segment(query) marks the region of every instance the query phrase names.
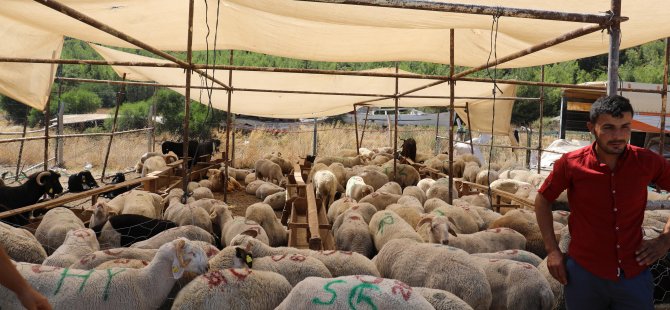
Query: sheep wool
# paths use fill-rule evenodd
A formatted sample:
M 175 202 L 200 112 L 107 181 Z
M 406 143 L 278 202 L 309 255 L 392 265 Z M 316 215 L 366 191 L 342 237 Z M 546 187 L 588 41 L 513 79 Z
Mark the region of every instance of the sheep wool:
M 268 236 L 270 246 L 282 246 L 288 244 L 288 232 L 284 227 L 276 216 L 271 206 L 264 203 L 255 203 L 246 208 L 245 218 L 259 224 L 265 231 Z
M 299 249 L 288 247 L 271 247 L 248 235 L 238 235 L 231 241 L 231 245 L 235 246 L 239 246 L 246 249 L 253 254 L 254 257 L 260 257 L 289 254 L 300 254 L 318 259 L 325 265 L 334 277 L 350 275 L 366 275 L 379 276 L 379 272 L 372 261 L 359 253 L 343 251 L 316 251 Z
M 416 227 L 421 218 L 422 214 L 414 208 L 399 204 L 392 204 L 387 207 L 386 210 L 395 212 L 397 214 L 407 223 L 412 227 Z
M 375 213 L 369 223 L 369 232 L 373 237 L 374 245 L 378 251 L 382 250 L 385 244 L 392 240 L 397 239 L 406 238 L 414 240 L 417 242 L 423 242 L 423 241 L 420 235 L 396 213 L 392 211 L 380 211 Z
M 490 259 L 473 256 L 470 256 L 472 262 L 480 265 L 485 272 L 490 285 L 493 298 L 491 309 L 537 309 L 548 310 L 552 309 L 554 298 L 550 285 L 537 268 L 529 264 L 505 259 Z
M 280 310 L 297 309 L 313 309 L 326 306 L 330 309 L 411 309 L 434 309 L 431 305 L 422 295 L 406 284 L 398 280 L 366 276 L 355 275 L 330 279 L 310 277 L 299 283 L 276 309 Z
M 80 228 L 82 229 L 71 230 L 67 232 L 64 242 L 54 253 L 44 260 L 43 265 L 45 266 L 64 267 L 68 267 L 86 255 L 99 250 L 99 244 L 97 239 L 93 230 L 85 228 Z
M 327 170 L 322 170 L 315 173 L 313 178 L 313 182 L 315 185 L 315 190 L 316 198 L 321 200 L 322 205 L 325 211 L 327 210 L 331 204 L 335 201 L 334 197 L 337 190 L 338 181 L 335 175 L 331 171 Z
M 384 192 L 397 195 L 402 195 L 402 191 L 403 191 L 400 185 L 396 182 L 391 181 L 385 184 L 380 188 L 375 191 L 380 192 Z
M 470 310 L 473 308 L 455 295 L 447 291 L 443 290 L 429 288 L 419 287 L 414 287 L 413 290 L 421 295 L 437 310 Z
M 362 198 L 359 202 L 366 202 L 371 204 L 375 206 L 379 210 L 384 210 L 387 206 L 397 202 L 402 196 L 385 192 L 375 192 Z
M 420 205 L 424 205 L 423 204 L 427 199 L 427 197 L 425 193 L 422 189 L 417 186 L 408 186 L 403 189 L 403 190 L 401 194 L 404 196 L 412 196 L 416 198 L 420 203 Z
M 514 249 L 512 250 L 505 250 L 492 253 L 482 253 L 470 254 L 474 256 L 491 259 L 503 259 L 512 260 L 516 261 L 530 264 L 536 267 L 539 266 L 542 261 L 542 258 L 530 252 L 524 250 Z
M 424 213 L 425 211 L 424 207 L 422 202 L 414 196 L 404 194 L 404 195 L 399 198 L 397 202 L 399 204 L 412 208 L 421 213 Z M 405 189 L 410 188 L 409 186 Z
M 348 179 L 346 184 L 345 195 L 346 197 L 350 197 L 354 200 L 357 201 L 366 196 L 370 194 L 374 191 L 373 187 L 365 183 L 362 177 L 355 175 Z
M 78 229 L 85 228 L 84 223 L 69 209 L 62 207 L 58 207 L 47 211 L 35 232 L 35 236 L 39 242 L 43 245 L 48 254 L 52 254 L 64 241 L 68 231 Z
M 193 225 L 201 228 L 211 233 L 212 231 L 212 222 L 209 213 L 204 209 L 198 206 L 189 204 L 183 205 L 180 203 L 173 203 L 165 211 L 163 218 L 164 219 L 171 221 L 180 226 Z
M 356 201 L 349 197 L 345 197 L 337 200 L 332 203 L 328 209 L 327 214 L 328 219 L 331 223 L 342 213 L 348 209 L 356 205 Z
M 135 243 L 131 245 L 132 248 L 155 249 L 159 248 L 163 245 L 179 238 L 185 238 L 194 241 L 204 241 L 214 245 L 215 239 L 210 233 L 199 227 L 191 225 L 182 226 L 173 228 L 163 231 L 152 237 L 146 240 Z
M 286 191 L 284 190 L 285 191 L 280 191 L 270 195 L 266 196 L 263 202 L 271 206 L 273 210 L 281 211 L 284 207 L 286 202 Z
M 484 271 L 481 266 L 471 261 L 471 257 L 465 252 L 456 248 L 438 244 L 421 243 L 407 239 L 396 239 L 387 243 L 374 259 L 375 263 L 382 277 L 396 279 L 404 282 L 413 287 L 425 287 L 449 291 L 467 303 L 474 309 L 482 310 L 489 309 L 492 301 L 491 287 Z
M 76 261 L 69 267 L 72 269 L 90 270 L 95 268 L 106 262 L 121 259 L 152 261 L 158 249 L 121 248 L 114 248 L 110 249 L 93 252 L 82 257 L 77 261 Z
M 223 306 L 230 309 L 275 309 L 289 293 L 292 288 L 291 284 L 282 276 L 277 273 L 250 269 L 226 269 L 224 270 L 214 270 L 199 276 L 181 289 L 176 298 L 172 307 L 173 310 L 182 309 L 219 309 Z
M 513 229 L 523 235 L 526 239 L 526 250 L 527 250 L 541 257 L 545 257 L 546 253 L 542 236 L 534 212 L 530 211 L 517 209 L 518 210 L 512 210 L 508 212 L 503 216 L 492 223 L 491 222 L 490 228 L 494 228 L 505 227 Z
M 495 228 L 477 232 L 470 234 L 458 234 L 458 236 L 453 236 L 449 237 L 449 245 L 464 250 L 469 253 L 490 253 L 504 250 L 525 249 L 526 241 L 525 237 L 521 234 L 511 229 L 502 227 L 504 228 Z
M 334 235 L 345 218 L 344 215 L 350 212 L 354 212 L 359 213 L 362 217 L 366 224 L 369 224 L 369 222 L 372 217 L 377 211 L 375 207 L 368 203 L 361 203 L 355 205 L 349 209 L 346 210 L 336 217 L 335 221 L 333 222 L 332 229 Z
M 156 309 L 161 305 L 178 279 L 182 277 L 184 272 L 192 272 L 200 274 L 206 271 L 207 263 L 205 253 L 200 249 L 193 247 L 187 239 L 178 239 L 161 247 L 152 261 L 147 267 L 140 269 L 115 268 L 103 270 L 83 270 L 45 266 L 22 263 L 17 264 L 17 270 L 37 291 L 48 298 L 50 304 L 56 309 Z M 21 304 L 14 293 L 5 287 L 0 287 L 0 305 L 5 309 L 22 309 Z
M 293 286 L 308 277 L 314 277 L 331 278 L 332 276 L 330 272 L 322 262 L 315 258 L 299 254 L 284 254 L 253 258 L 252 270 L 268 271 L 277 273 L 285 277 L 289 282 Z M 236 267 L 236 247 L 230 247 L 225 248 L 209 261 L 209 265 L 211 270 L 223 269 L 227 269 Z
M 359 212 L 351 211 L 353 212 L 346 212 L 339 216 L 338 219 L 340 223 L 336 229 L 334 229 L 335 245 L 337 250 L 357 252 L 369 258 L 373 256 L 374 252 L 374 246 L 373 241 L 368 229 L 368 224 Z
M 39 242 L 31 232 L 21 228 L 15 228 L 0 221 L 0 245 L 6 252 L 11 259 L 18 262 L 24 262 L 37 264 L 41 264 L 47 257 L 47 253 Z

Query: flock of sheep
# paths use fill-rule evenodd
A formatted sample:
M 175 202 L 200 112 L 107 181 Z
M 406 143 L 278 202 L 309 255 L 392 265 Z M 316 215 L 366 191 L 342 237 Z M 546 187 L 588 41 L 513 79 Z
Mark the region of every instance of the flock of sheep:
M 15 262 L 21 274 L 58 309 L 149 309 L 162 308 L 183 309 L 314 309 L 324 306 L 339 309 L 562 309 L 562 287 L 548 272 L 542 239 L 533 210 L 515 209 L 502 214 L 492 211 L 490 199 L 484 193 L 459 197 L 457 187 L 450 188 L 446 179 L 423 179 L 415 166 L 397 163 L 395 178 L 390 148 L 343 150 L 339 156 L 316 158 L 307 181 L 313 183 L 318 197 L 326 207 L 337 250 L 316 251 L 287 247 L 288 232 L 274 213 L 284 208 L 286 175 L 292 171 L 292 164 L 277 154 L 258 159 L 254 171 L 233 168 L 209 169 L 207 179 L 188 184 L 188 200 L 182 201 L 185 192 L 175 188 L 164 197 L 134 189 L 107 201 L 102 200 L 90 207 L 91 217 L 88 227 L 70 209 L 59 207 L 46 212 L 34 234 L 27 230 L 0 223 L 0 243 Z M 457 155 L 451 172 L 446 155 L 428 156 L 417 154 L 417 161 L 432 169 L 533 200 L 545 177 L 533 172 L 490 165 L 484 166 L 470 154 Z M 233 217 L 231 207 L 213 196 L 225 187 L 229 190 L 243 190 L 264 201 L 247 206 L 244 217 Z M 669 211 L 647 211 L 644 225 L 647 238 L 659 233 L 670 215 Z M 564 252 L 570 239 L 567 225 L 568 211 L 554 211 L 554 230 Z M 20 309 L 21 305 L 11 291 L 0 286 L 0 309 Z

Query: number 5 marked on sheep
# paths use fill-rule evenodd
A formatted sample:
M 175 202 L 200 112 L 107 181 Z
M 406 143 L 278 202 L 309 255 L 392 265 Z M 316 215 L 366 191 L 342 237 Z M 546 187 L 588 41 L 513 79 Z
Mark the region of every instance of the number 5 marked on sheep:
M 323 289 L 327 292 L 331 293 L 332 295 L 331 299 L 327 301 L 323 301 L 316 297 L 312 299 L 312 303 L 314 304 L 325 305 L 332 305 L 336 299 L 337 298 L 337 294 L 335 290 L 331 289 L 330 286 L 331 286 L 338 283 L 346 283 L 346 281 L 342 280 L 333 280 L 324 285 Z

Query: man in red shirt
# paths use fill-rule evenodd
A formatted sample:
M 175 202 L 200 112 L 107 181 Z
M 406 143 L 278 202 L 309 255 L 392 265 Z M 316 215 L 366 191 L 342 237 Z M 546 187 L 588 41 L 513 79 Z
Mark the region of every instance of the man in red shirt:
M 535 201 L 536 215 L 547 252 L 547 265 L 552 276 L 564 285 L 567 309 L 653 309 L 653 282 L 648 266 L 667 254 L 670 247 L 670 222 L 666 224 L 662 234 L 658 237 L 650 240 L 643 240 L 641 226 L 645 210 L 648 184 L 654 183 L 664 189 L 670 189 L 670 165 L 659 155 L 649 150 L 629 145 L 633 109 L 628 99 L 615 95 L 600 98 L 592 105 L 588 127 L 597 140 L 591 145 L 566 154 L 554 164 L 553 170 L 540 189 Z M 551 208 L 551 203 L 567 188 L 570 209 L 569 228 L 572 239 L 566 255 L 560 251 L 554 236 Z

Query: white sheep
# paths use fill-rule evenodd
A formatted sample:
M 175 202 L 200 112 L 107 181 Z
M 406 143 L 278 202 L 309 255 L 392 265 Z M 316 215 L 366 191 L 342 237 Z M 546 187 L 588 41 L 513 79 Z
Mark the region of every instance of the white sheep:
M 503 216 L 501 214 L 487 208 L 469 205 L 463 205 L 458 202 L 454 201 L 455 205 L 463 208 L 467 207 L 470 210 L 475 211 L 482 220 L 479 230 L 488 229 L 491 223 Z
M 257 180 L 265 180 L 274 182 L 275 180 L 277 185 L 281 184 L 283 177 L 282 168 L 277 164 L 267 159 L 258 159 L 255 164 L 255 176 Z
M 219 309 L 223 307 L 231 309 L 273 309 L 279 305 L 284 298 L 288 295 L 292 288 L 291 284 L 282 276 L 276 273 L 250 269 L 232 269 L 214 270 L 199 276 L 180 290 L 173 304 L 172 309 Z
M 213 185 L 211 181 L 206 179 L 205 179 L 198 181 L 198 183 L 199 187 L 203 187 L 207 188 L 211 190 L 213 187 Z
M 163 219 L 169 220 L 180 226 L 189 225 L 193 225 L 201 228 L 210 233 L 212 233 L 212 223 L 210 215 L 205 209 L 199 206 L 190 204 L 172 203 L 164 212 Z
M 200 184 L 198 182 L 190 181 L 192 182 L 188 182 L 187 189 L 188 192 L 191 193 L 195 190 L 195 189 L 200 187 Z
M 541 274 L 539 270 L 530 264 L 506 259 L 491 259 L 474 256 L 470 256 L 471 262 L 480 265 L 484 271 L 490 284 L 493 298 L 491 308 L 494 309 L 537 309 L 548 310 L 552 309 L 554 296 L 548 283 Z
M 363 203 L 364 202 L 369 203 L 375 206 L 379 210 L 384 210 L 387 206 L 397 202 L 402 196 L 385 192 L 375 192 L 362 198 L 359 202 Z
M 333 279 L 310 277 L 299 283 L 276 309 L 280 310 L 297 309 L 312 309 L 326 306 L 330 309 L 413 309 L 419 310 L 424 309 L 434 309 L 430 303 L 420 294 L 416 293 L 413 288 L 398 280 L 356 275 L 352 276 L 340 277 Z
M 399 216 L 407 223 L 412 227 L 416 227 L 416 226 L 421 219 L 422 213 L 415 208 L 406 206 L 401 204 L 392 204 L 387 206 L 386 210 L 395 212 Z
M 426 213 L 429 213 L 438 208 L 443 207 L 447 208 L 452 207 L 454 207 L 443 200 L 438 198 L 430 198 L 425 201 L 423 206 Z
M 367 168 L 358 174 L 364 181 L 366 185 L 370 185 L 376 190 L 378 189 L 388 182 L 389 180 L 388 176 L 382 172 L 374 169 L 375 168 Z
M 48 211 L 43 217 L 35 232 L 35 236 L 45 249 L 50 256 L 58 247 L 62 245 L 66 237 L 68 231 L 78 229 L 85 228 L 84 223 L 69 209 L 62 207 L 58 207 Z
M 26 280 L 38 291 L 49 299 L 49 303 L 56 309 L 119 309 L 123 308 L 144 309 L 156 309 L 161 305 L 178 279 L 182 277 L 185 271 L 197 273 L 204 273 L 207 267 L 207 260 L 204 252 L 200 249 L 191 245 L 190 240 L 180 239 L 164 245 L 160 248 L 147 268 L 137 269 L 130 269 L 118 268 L 102 270 L 85 270 L 62 268 L 21 263 L 17 264 L 17 269 Z M 0 299 L 5 309 L 22 309 L 21 304 L 12 291 L 4 287 L 0 287 Z
M 32 233 L 25 229 L 13 227 L 0 221 L 0 245 L 11 259 L 18 262 L 24 262 L 37 264 L 41 264 L 48 255 L 42 246 Z
M 337 250 L 350 251 L 359 253 L 369 258 L 373 256 L 375 252 L 373 241 L 368 228 L 368 224 L 361 213 L 354 211 L 350 211 L 338 216 L 338 227 L 333 229 L 335 240 L 335 246 Z
M 421 213 L 424 213 L 425 211 L 424 207 L 422 202 L 414 196 L 404 195 L 398 199 L 397 204 L 399 204 L 412 208 Z
M 418 187 L 425 193 L 427 193 L 428 190 L 435 182 L 436 181 L 430 178 L 423 178 L 425 179 L 421 179 L 417 184 L 417 188 Z
M 79 260 L 84 256 L 100 249 L 99 244 L 94 231 L 86 228 L 80 228 L 82 229 L 71 230 L 67 232 L 66 237 L 62 245 L 55 250 L 50 256 L 46 258 L 42 264 L 46 266 L 63 267 L 68 267 Z
M 245 189 L 246 193 L 251 195 L 255 195 L 258 188 L 262 185 L 268 183 L 264 181 L 259 179 L 251 182 L 247 184 Z
M 118 259 L 127 259 L 151 261 L 157 252 L 157 249 L 122 248 L 115 248 L 93 252 L 85 255 L 71 265 L 70 268 L 75 269 L 90 270 L 95 268 L 106 262 Z
M 250 183 L 254 181 L 256 181 L 256 177 L 255 173 L 251 173 L 247 175 L 246 175 L 244 179 L 244 183 L 245 185 Z
M 123 204 L 122 210 L 120 214 L 135 214 L 157 219 L 161 218 L 163 210 L 163 200 L 160 196 L 156 194 L 138 190 L 132 190 L 122 197 L 124 197 L 122 202 Z
M 477 174 L 475 182 L 478 184 L 487 186 L 493 182 L 494 181 L 498 179 L 498 172 L 494 170 L 490 170 L 486 169 L 482 170 Z
M 387 243 L 374 259 L 375 264 L 383 277 L 396 279 L 404 282 L 413 287 L 425 287 L 444 290 L 448 291 L 456 295 L 475 309 L 489 309 L 492 301 L 491 287 L 484 271 L 480 265 L 471 262 L 471 257 L 465 252 L 456 248 L 437 244 L 422 243 L 407 239 L 396 239 Z
M 231 245 L 242 247 L 252 253 L 254 257 L 260 257 L 289 254 L 300 254 L 318 259 L 325 265 L 334 277 L 350 275 L 366 275 L 379 276 L 379 272 L 372 261 L 359 253 L 344 251 L 316 251 L 292 248 L 288 247 L 271 247 L 264 243 L 248 235 L 238 235 L 231 241 Z
M 154 249 L 160 248 L 163 245 L 179 238 L 186 238 L 193 241 L 204 241 L 214 245 L 215 239 L 210 233 L 199 227 L 191 225 L 182 226 L 173 228 L 163 231 L 156 235 L 146 240 L 134 243 L 130 246 L 133 248 Z
M 425 193 L 422 189 L 417 186 L 408 186 L 403 189 L 403 190 L 401 194 L 404 196 L 412 196 L 418 199 L 422 205 L 427 199 L 427 197 Z
M 503 216 L 492 223 L 491 222 L 490 228 L 494 228 L 505 227 L 510 228 L 522 234 L 526 239 L 526 250 L 527 250 L 541 257 L 546 257 L 546 252 L 543 240 L 534 212 L 526 210 L 516 209 L 518 210 L 512 210 L 508 212 Z
M 441 179 L 430 186 L 426 193 L 427 199 L 438 198 L 444 201 L 449 201 L 450 195 L 454 199 L 458 198 L 458 193 L 457 189 L 453 185 L 451 191 L 449 191 L 449 185 L 445 182 L 440 182 Z
M 383 186 L 376 190 L 376 192 L 384 192 L 397 195 L 402 195 L 403 190 L 400 185 L 397 182 L 391 181 L 383 185 Z
M 371 236 L 372 234 L 375 246 L 378 251 L 382 250 L 385 244 L 392 240 L 397 239 L 406 238 L 414 240 L 418 242 L 423 242 L 421 236 L 406 222 L 398 215 L 394 212 L 390 211 L 380 211 L 375 213 L 369 223 L 369 229 Z
M 273 210 L 282 211 L 286 203 L 287 195 L 286 191 L 284 190 L 285 191 L 280 191 L 270 195 L 266 196 L 263 202 L 271 206 Z
M 359 203 L 361 204 L 356 204 L 350 208 L 345 210 L 336 217 L 334 223 L 333 221 L 332 230 L 333 234 L 336 234 L 339 227 L 344 219 L 343 215 L 347 214 L 350 212 L 355 212 L 360 214 L 367 225 L 369 223 L 372 217 L 378 210 L 372 205 L 368 203 Z
M 162 199 L 162 203 L 164 208 L 168 208 L 170 201 L 173 201 L 176 197 L 181 203 L 181 199 L 184 195 L 184 191 L 180 188 L 175 188 L 171 190 L 170 190 L 167 196 Z M 195 201 L 195 199 L 191 197 L 189 197 L 187 203 L 189 203 Z
M 288 254 L 259 257 L 253 257 L 253 254 L 240 247 L 226 247 L 214 257 L 210 259 L 209 264 L 210 268 L 214 270 L 221 269 L 248 267 L 246 260 L 246 254 L 250 254 L 252 258 L 251 266 L 250 268 L 254 271 L 258 270 L 275 272 L 285 277 L 289 282 L 293 286 L 306 278 L 312 276 L 316 277 L 331 278 L 332 276 L 330 272 L 322 262 L 315 258 L 299 254 Z
M 530 252 L 523 250 L 515 249 L 513 250 L 505 250 L 492 253 L 480 253 L 470 254 L 473 256 L 481 257 L 491 259 L 505 259 L 517 261 L 527 263 L 532 265 L 536 267 L 542 262 L 542 258 Z
M 457 200 L 460 200 L 465 202 L 473 206 L 476 206 L 486 208 L 491 208 L 491 204 L 489 199 L 488 196 L 482 193 L 477 193 L 479 194 L 470 195 L 466 195 L 458 198 Z M 456 200 L 454 200 L 454 204 L 456 204 Z
M 104 270 L 112 268 L 121 268 L 136 269 L 140 269 L 145 267 L 149 265 L 150 261 L 135 259 L 129 259 L 122 258 L 118 259 L 107 261 L 92 269 L 99 270 Z
M 317 157 L 314 163 L 322 163 L 329 166 L 333 163 L 337 162 L 343 164 L 343 166 L 349 168 L 359 165 L 363 165 L 367 163 L 367 157 L 360 155 L 353 157 L 345 157 L 321 156 Z
M 483 223 L 479 223 L 476 218 L 473 217 L 470 212 L 463 208 L 454 206 L 448 207 L 441 207 L 434 209 L 431 213 L 441 216 L 445 216 L 449 218 L 453 225 L 453 230 L 457 233 L 471 234 L 472 233 L 478 232 L 480 228 Z M 473 209 L 472 213 L 476 213 Z
M 353 176 L 349 178 L 346 184 L 345 197 L 350 197 L 357 201 L 366 196 L 374 192 L 374 188 L 370 185 L 366 185 L 362 177 L 358 176 Z
M 328 209 L 327 214 L 328 219 L 331 224 L 341 213 L 342 213 L 346 210 L 356 205 L 356 201 L 349 197 L 345 197 L 337 200 L 332 203 Z
M 177 154 L 170 152 L 168 154 L 161 156 L 153 156 L 146 159 L 142 165 L 141 176 L 144 177 L 148 174 L 152 172 L 161 170 L 167 167 L 168 164 L 178 160 Z
M 259 186 L 256 190 L 255 195 L 258 199 L 264 199 L 269 196 L 273 194 L 285 191 L 285 189 L 280 186 L 270 183 L 264 183 Z
M 472 310 L 472 307 L 462 300 L 455 295 L 449 292 L 444 290 L 421 287 L 414 287 L 413 290 L 418 293 L 422 295 L 436 310 Z
M 396 172 L 394 180 L 393 164 L 390 160 L 389 163 L 382 166 L 384 172 L 390 180 L 397 182 L 402 188 L 409 186 L 417 185 L 421 178 L 419 173 L 412 165 L 396 163 Z
M 192 193 L 192 197 L 197 201 L 197 200 L 209 198 L 209 199 L 213 199 L 214 197 L 212 190 L 206 187 L 199 187 L 195 189 L 194 189 Z
M 467 163 L 464 169 L 463 178 L 464 181 L 475 183 L 478 175 L 481 169 L 480 168 L 476 163 Z
M 232 239 L 239 234 L 246 234 L 258 239 L 265 244 L 269 244 L 269 238 L 264 228 L 254 221 L 248 220 L 243 217 L 239 217 L 233 218 L 232 213 L 226 205 L 215 205 L 210 215 L 213 222 L 218 223 L 221 230 L 221 241 L 223 245 L 229 245 Z
M 519 233 L 509 228 L 495 228 L 470 234 L 459 234 L 455 236 L 450 236 L 448 239 L 448 245 L 462 249 L 469 253 L 488 253 L 506 250 L 525 249 L 526 241 L 525 237 Z
M 268 236 L 270 246 L 282 246 L 287 244 L 288 240 L 288 231 L 284 227 L 276 216 L 271 206 L 264 203 L 255 203 L 246 208 L 245 214 L 245 218 L 259 224 L 265 231 Z
M 328 170 L 332 172 L 336 177 L 338 181 L 338 187 L 344 188 L 345 187 L 348 180 L 346 177 L 347 173 L 347 169 L 348 169 L 352 170 L 350 168 L 346 168 L 340 163 L 333 163 L 328 166 Z
M 322 205 L 325 211 L 335 201 L 334 197 L 337 190 L 337 186 L 338 182 L 336 177 L 331 171 L 327 170 L 322 170 L 315 173 L 313 179 L 314 186 L 316 198 L 321 200 Z
M 568 220 L 570 213 L 569 211 L 552 211 L 552 215 L 553 219 L 554 222 L 558 222 L 564 225 L 568 225 Z M 667 218 L 663 219 L 662 217 L 660 220 L 661 222 L 665 223 L 667 222 Z M 654 214 L 649 211 L 645 211 L 645 217 L 649 214 Z

